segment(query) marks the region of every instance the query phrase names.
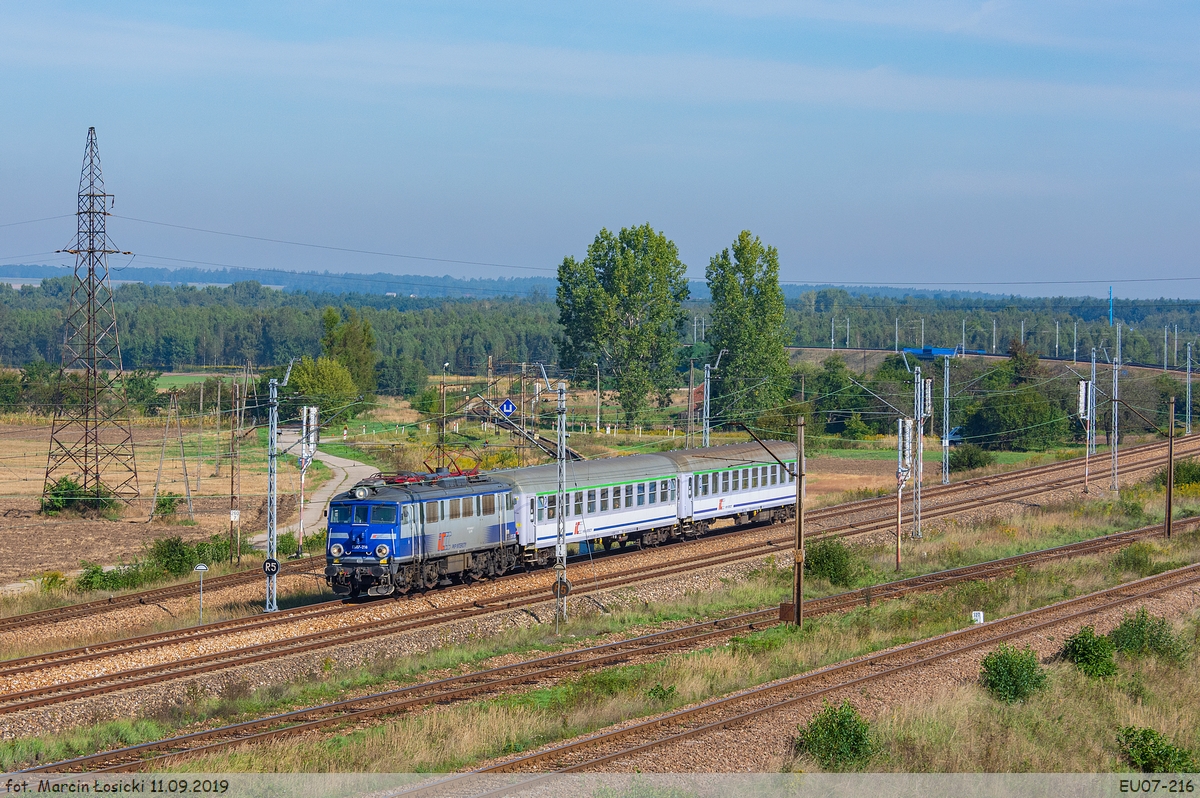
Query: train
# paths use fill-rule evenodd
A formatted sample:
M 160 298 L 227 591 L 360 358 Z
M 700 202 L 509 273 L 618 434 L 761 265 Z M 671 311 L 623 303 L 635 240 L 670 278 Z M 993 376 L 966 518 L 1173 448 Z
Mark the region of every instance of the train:
M 559 507 L 557 464 L 478 473 L 378 474 L 333 497 L 327 509 L 326 580 L 335 594 L 350 597 L 402 594 L 467 581 L 493 578 L 512 571 L 544 567 L 553 562 L 560 513 L 565 521 L 567 542 L 589 550 L 652 546 L 702 535 L 718 522 L 782 521 L 794 517 L 796 445 L 788 442 L 764 441 L 566 463 L 566 502 Z

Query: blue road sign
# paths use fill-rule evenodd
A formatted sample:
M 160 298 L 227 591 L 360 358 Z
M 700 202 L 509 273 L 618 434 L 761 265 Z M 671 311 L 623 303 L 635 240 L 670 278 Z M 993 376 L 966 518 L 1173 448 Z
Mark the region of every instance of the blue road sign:
M 511 416 L 516 411 L 516 407 L 510 399 L 505 399 L 499 406 L 500 411 L 506 418 Z

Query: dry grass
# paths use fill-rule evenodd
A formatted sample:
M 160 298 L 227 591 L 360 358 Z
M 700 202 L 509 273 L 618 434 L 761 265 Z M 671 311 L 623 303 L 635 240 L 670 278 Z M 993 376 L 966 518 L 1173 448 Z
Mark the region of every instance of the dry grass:
M 561 682 L 490 700 L 401 716 L 372 728 L 348 731 L 337 736 L 277 741 L 267 746 L 203 758 L 185 764 L 186 769 L 198 771 L 249 770 L 371 771 L 454 770 L 497 755 L 516 752 L 675 706 L 687 704 L 970 624 L 970 610 L 982 609 L 991 617 L 1016 613 L 1123 581 L 1126 575 L 1106 565 L 1107 556 L 1064 562 L 1017 574 L 1012 578 L 960 585 L 937 594 L 917 595 L 814 620 L 801 633 L 789 627 L 774 627 L 707 650 L 675 654 L 653 662 L 592 671 Z M 1194 534 L 1190 541 L 1172 546 L 1171 557 L 1200 557 L 1200 540 Z M 785 583 L 787 573 L 759 575 L 765 586 Z M 675 689 L 668 699 L 654 698 L 653 688 Z
M 1195 655 L 1183 669 L 1152 659 L 1130 661 L 1119 657 L 1119 673 L 1115 678 L 1090 679 L 1069 664 L 1051 666 L 1048 687 L 1024 704 L 1011 705 L 996 701 L 977 685 L 963 685 L 922 703 L 900 705 L 875 722 L 881 752 L 870 763 L 869 770 L 909 772 L 1101 772 L 1129 770 L 1116 744 L 1117 728 L 1128 725 L 1152 727 L 1186 748 L 1200 749 L 1200 662 Z M 1200 618 L 1194 617 L 1184 627 L 1191 637 L 1200 643 Z

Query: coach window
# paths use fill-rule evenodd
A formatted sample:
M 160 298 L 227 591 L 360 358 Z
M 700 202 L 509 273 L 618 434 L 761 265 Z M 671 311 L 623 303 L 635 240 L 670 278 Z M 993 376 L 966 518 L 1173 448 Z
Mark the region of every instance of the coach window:
M 596 512 L 596 490 L 589 490 L 587 493 L 587 514 L 593 514 Z
M 546 501 L 546 497 L 537 497 L 537 519 L 539 522 L 545 520 Z
M 609 508 L 609 488 L 603 488 L 600 492 L 600 513 L 607 512 Z
M 768 466 L 762 466 L 759 470 L 760 472 L 761 486 L 765 488 L 768 483 Z
M 729 471 L 724 471 L 726 472 L 721 472 L 721 482 L 722 486 L 721 491 L 723 493 L 728 493 L 730 484 L 729 475 Z
M 656 494 L 657 481 L 651 480 L 648 484 L 648 504 L 655 504 L 657 501 L 657 492 Z
M 634 486 L 630 484 L 624 487 L 624 506 L 628 508 L 633 506 L 633 496 Z
M 645 483 L 640 483 L 636 485 L 637 506 L 643 506 L 645 503 Z
M 659 484 L 659 488 L 660 494 L 659 499 L 661 503 L 668 503 L 668 480 L 662 480 Z
M 671 502 L 676 502 L 676 480 L 672 478 L 669 482 L 669 498 Z
M 612 488 L 612 506 L 614 510 L 621 509 L 621 497 L 622 489 L 618 485 L 617 487 Z
M 583 516 L 583 492 L 576 492 L 574 496 L 574 516 Z
M 770 485 L 776 485 L 778 480 L 778 466 L 773 464 L 770 468 Z
M 495 494 L 488 494 L 481 497 L 482 515 L 485 516 L 490 516 L 495 514 L 496 510 Z
M 703 474 L 701 477 L 701 495 L 706 497 L 709 493 L 709 484 L 710 474 Z
M 556 518 L 557 502 L 557 495 L 553 495 L 546 497 L 547 511 L 547 519 L 552 520 Z
M 756 489 L 759 487 L 759 470 L 760 469 L 756 468 L 751 469 L 752 473 L 752 487 Z

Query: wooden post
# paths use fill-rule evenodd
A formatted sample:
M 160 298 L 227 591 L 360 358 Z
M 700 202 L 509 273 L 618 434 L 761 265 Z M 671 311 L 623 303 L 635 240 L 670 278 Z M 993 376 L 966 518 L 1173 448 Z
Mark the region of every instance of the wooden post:
M 1166 480 L 1165 535 L 1167 539 L 1171 539 L 1173 516 L 1173 490 L 1174 468 L 1174 431 L 1176 398 L 1172 395 L 1169 402 L 1168 435 L 1168 459 Z
M 804 463 L 805 459 L 805 418 L 800 414 L 797 426 L 797 458 L 795 470 L 796 477 L 795 528 L 796 533 L 794 559 L 794 570 L 793 621 L 798 627 L 803 628 L 803 576 L 805 556 L 804 521 L 804 490 L 806 471 Z

